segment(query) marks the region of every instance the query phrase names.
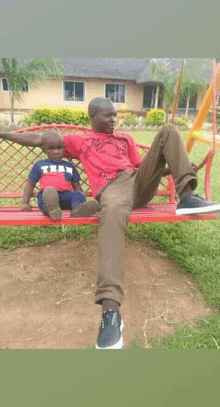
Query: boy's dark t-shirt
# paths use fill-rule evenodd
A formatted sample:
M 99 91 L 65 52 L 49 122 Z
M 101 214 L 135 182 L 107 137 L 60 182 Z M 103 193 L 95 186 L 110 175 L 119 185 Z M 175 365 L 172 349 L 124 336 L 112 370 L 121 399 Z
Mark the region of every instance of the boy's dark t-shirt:
M 61 160 L 57 161 L 49 159 L 43 159 L 45 160 L 40 160 L 35 163 L 30 172 L 28 178 L 34 182 L 40 181 L 40 189 L 41 191 L 48 187 L 54 187 L 58 191 L 71 191 L 73 190 L 71 182 L 79 182 L 80 177 L 78 172 L 72 163 Z

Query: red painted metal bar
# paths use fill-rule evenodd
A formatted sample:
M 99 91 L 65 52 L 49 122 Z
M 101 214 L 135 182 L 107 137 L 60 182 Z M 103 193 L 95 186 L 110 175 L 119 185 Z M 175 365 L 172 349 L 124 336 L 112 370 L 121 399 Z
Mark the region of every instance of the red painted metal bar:
M 216 62 L 214 57 L 213 60 L 213 148 L 212 146 L 213 155 L 215 154 L 216 140 L 216 95 L 216 89 L 217 75 Z
M 214 156 L 214 154 L 212 154 L 212 150 L 207 158 L 206 166 L 205 179 L 205 188 L 206 200 L 210 202 L 211 202 L 211 181 L 210 177 L 211 173 L 211 167 Z
M 42 126 L 34 126 L 26 128 L 20 129 L 13 132 L 16 133 L 21 133 L 33 131 L 33 132 L 38 131 L 39 134 L 42 131 L 52 129 L 62 129 L 63 131 L 71 129 L 73 129 L 76 131 L 80 130 L 81 131 L 92 131 L 92 129 L 90 128 L 85 128 L 85 126 L 70 125 L 60 124 L 45 124 Z
M 207 155 L 205 178 L 205 187 L 206 199 L 207 201 L 211 201 L 211 178 L 210 180 L 211 174 L 211 167 L 215 152 L 216 136 L 216 85 L 217 77 L 216 62 L 214 57 L 213 60 L 213 145 L 211 149 Z
M 171 121 L 171 123 L 174 123 L 175 113 L 178 105 L 179 95 L 181 85 L 183 70 L 185 59 L 183 59 L 181 65 L 181 67 L 179 77 L 177 88 L 176 92 L 175 97 L 173 108 L 172 116 Z
M 22 198 L 23 196 L 23 192 L 17 192 L 1 193 L 0 191 L 0 198 Z M 89 197 L 93 196 L 92 195 L 91 192 L 86 192 L 86 196 Z M 36 195 L 39 193 L 34 192 L 32 196 L 33 198 L 38 196 Z M 161 196 L 162 194 L 163 190 L 162 192 L 161 190 Z
M 79 225 L 98 224 L 98 217 L 94 216 L 87 218 L 69 218 L 69 211 L 63 211 L 62 215 L 62 219 L 58 221 L 54 221 L 45 216 L 37 209 L 35 209 L 29 212 L 23 212 L 18 208 L 14 207 L 6 208 L 2 207 L 0 210 L 0 226 L 35 226 L 58 225 Z M 158 223 L 165 222 L 176 222 L 197 220 L 216 219 L 216 214 L 196 215 L 175 215 L 176 204 L 157 204 L 150 204 L 143 208 L 133 211 L 130 218 L 130 223 L 150 223 L 154 222 Z

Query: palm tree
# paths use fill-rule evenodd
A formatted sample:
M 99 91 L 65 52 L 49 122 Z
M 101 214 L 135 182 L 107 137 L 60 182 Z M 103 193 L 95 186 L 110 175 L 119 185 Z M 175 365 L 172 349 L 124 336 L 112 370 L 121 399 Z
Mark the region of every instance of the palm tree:
M 189 116 L 188 115 L 190 98 L 197 96 L 200 93 L 204 93 L 207 87 L 209 80 L 204 74 L 204 70 L 211 70 L 210 60 L 198 59 L 192 58 L 194 59 L 187 59 L 184 68 L 182 78 L 182 82 L 180 92 L 180 102 L 186 101 L 185 117 Z
M 1 61 L 4 70 L 5 76 L 7 80 L 9 93 L 11 106 L 11 122 L 14 122 L 14 107 L 15 101 L 22 102 L 23 100 L 24 91 L 29 87 L 33 89 L 36 85 L 38 83 L 48 79 L 49 78 L 61 78 L 64 74 L 64 69 L 62 65 L 60 60 L 56 59 L 44 59 L 34 58 L 30 59 L 21 65 L 20 61 L 16 58 L 2 58 Z
M 171 106 L 172 107 L 175 97 L 175 89 L 178 79 L 178 71 L 169 68 L 169 65 L 166 59 L 152 59 L 149 65 L 148 71 L 148 75 L 153 78 L 154 82 L 158 82 L 163 84 L 164 106 L 166 113 L 166 122 L 168 122 L 168 117 Z M 159 83 L 157 86 L 154 108 L 157 108 L 158 104 L 159 90 Z
M 160 82 L 162 66 L 162 60 L 154 59 L 152 59 L 149 65 L 148 69 L 148 73 L 150 77 L 152 77 L 155 82 L 159 82 Z M 159 87 L 160 87 L 159 83 L 157 83 L 156 86 L 156 91 L 155 98 L 154 109 L 157 109 L 158 105 L 159 95 Z

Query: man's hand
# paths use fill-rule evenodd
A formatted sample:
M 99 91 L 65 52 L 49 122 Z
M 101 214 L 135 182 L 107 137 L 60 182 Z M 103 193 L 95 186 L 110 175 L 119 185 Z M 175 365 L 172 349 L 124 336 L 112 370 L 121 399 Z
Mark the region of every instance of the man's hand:
M 192 167 L 195 172 L 197 172 L 198 171 L 198 167 L 195 163 L 191 162 Z
M 32 209 L 31 205 L 26 203 L 22 203 L 21 208 L 22 211 L 32 211 Z

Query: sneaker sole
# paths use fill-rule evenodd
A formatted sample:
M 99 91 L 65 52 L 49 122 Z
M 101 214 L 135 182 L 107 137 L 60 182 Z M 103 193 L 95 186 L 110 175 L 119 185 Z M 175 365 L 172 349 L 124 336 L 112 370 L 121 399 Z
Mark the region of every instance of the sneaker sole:
M 122 349 L 123 347 L 123 340 L 122 333 L 124 326 L 123 321 L 122 319 L 120 328 L 121 336 L 121 337 L 117 343 L 111 346 L 103 348 L 102 347 L 98 347 L 97 343 L 96 345 L 96 349 L 104 350 L 113 349 Z
M 175 213 L 177 214 L 175 215 L 190 215 L 197 214 L 214 213 L 219 213 L 220 211 L 220 204 L 213 205 L 205 207 L 191 208 L 184 208 L 176 209 Z
M 59 206 L 59 197 L 57 191 L 53 188 L 46 188 L 43 192 L 43 200 L 45 204 L 49 217 L 54 220 L 60 220 L 62 215 L 62 212 Z
M 99 203 L 96 201 L 89 201 L 81 205 L 80 206 L 78 209 L 74 210 L 70 213 L 70 217 L 89 217 L 93 215 L 98 211 L 99 211 L 100 207 Z

